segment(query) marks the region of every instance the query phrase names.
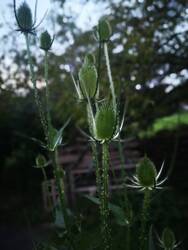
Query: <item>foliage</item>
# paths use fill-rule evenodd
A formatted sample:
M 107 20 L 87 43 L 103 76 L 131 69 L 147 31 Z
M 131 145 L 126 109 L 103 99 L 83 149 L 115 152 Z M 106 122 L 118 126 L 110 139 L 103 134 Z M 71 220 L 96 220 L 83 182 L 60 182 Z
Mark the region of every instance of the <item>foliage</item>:
M 65 229 L 59 233 L 50 241 L 51 249 L 61 249 L 63 244 L 67 248 L 75 249 L 75 242 L 78 249 L 101 249 L 100 245 L 104 245 L 104 249 L 110 249 L 109 235 L 103 238 L 104 242 L 97 241 L 100 233 L 97 227 L 97 232 L 87 231 L 87 226 L 81 230 L 75 222 L 77 216 L 70 218 L 64 199 L 64 190 L 61 189 L 64 172 L 58 171 L 57 162 L 56 148 L 61 144 L 64 127 L 60 130 L 54 129 L 54 124 L 59 125 L 69 114 L 74 113 L 73 118 L 80 125 L 85 128 L 88 119 L 88 130 L 90 130 L 90 121 L 87 116 L 83 117 L 86 112 L 86 103 L 93 111 L 88 116 L 95 118 L 98 131 L 96 142 L 102 144 L 102 168 L 102 176 L 101 180 L 103 193 L 99 191 L 99 199 L 93 201 L 101 206 L 103 225 L 102 234 L 111 233 L 111 229 L 105 233 L 105 227 L 112 228 L 112 234 L 117 230 L 117 234 L 112 241 L 113 249 L 123 249 L 130 250 L 130 245 L 125 243 L 130 242 L 130 230 L 135 235 L 131 242 L 139 244 L 140 249 L 144 249 L 147 244 L 153 248 L 155 244 L 147 223 L 151 220 L 149 211 L 157 181 L 152 178 L 152 192 L 146 187 L 144 191 L 143 208 L 137 213 L 124 204 L 124 207 L 109 203 L 108 190 L 108 175 L 109 159 L 108 144 L 114 137 L 114 127 L 120 127 L 119 114 L 123 110 L 122 106 L 116 103 L 116 99 L 123 100 L 125 95 L 128 100 L 128 114 L 130 126 L 127 131 L 131 130 L 133 135 L 141 129 L 152 124 L 156 118 L 173 113 L 179 108 L 181 99 L 177 94 L 179 87 L 168 93 L 163 85 L 165 77 L 173 73 L 180 74 L 186 66 L 185 59 L 186 46 L 185 41 L 188 32 L 175 33 L 175 28 L 187 19 L 184 8 L 187 4 L 184 0 L 180 3 L 176 1 L 137 1 L 132 5 L 127 5 L 129 1 L 110 1 L 112 14 L 109 18 L 112 24 L 114 32 L 110 44 L 110 53 L 111 61 L 109 61 L 108 48 L 104 46 L 105 57 L 99 55 L 97 46 L 90 37 L 91 32 L 79 33 L 74 23 L 71 30 L 75 43 L 65 51 L 63 57 L 48 53 L 46 58 L 41 56 L 40 61 L 42 67 L 44 62 L 45 67 L 49 66 L 49 74 L 45 77 L 46 88 L 38 90 L 32 67 L 37 66 L 37 60 L 30 55 L 32 44 L 27 35 L 31 32 L 26 29 L 22 30 L 26 37 L 27 53 L 29 57 L 32 80 L 36 91 L 35 98 L 40 111 L 40 106 L 43 102 L 51 115 L 49 121 L 45 112 L 40 114 L 45 136 L 43 140 L 43 149 L 52 163 L 55 176 L 57 183 Z M 31 89 L 24 85 L 24 89 L 30 90 L 23 96 L 18 96 L 10 91 L 1 89 L 2 96 L 6 100 L 1 102 L 3 104 L 8 100 L 6 104 L 12 112 L 2 118 L 2 126 L 4 141 L 12 141 L 12 137 L 9 133 L 11 128 L 6 128 L 7 120 L 15 119 L 14 115 L 18 113 L 18 130 L 22 131 L 23 124 L 28 122 L 27 133 L 34 137 L 38 136 L 41 141 L 41 131 L 34 131 L 33 128 L 40 128 L 36 124 L 35 109 L 32 104 L 26 111 L 33 112 L 28 119 L 22 113 L 25 107 L 25 102 L 31 102 Z M 98 61 L 92 61 L 92 64 L 96 64 L 98 72 L 89 65 L 89 71 L 84 69 L 80 74 L 80 87 L 85 86 L 91 80 L 91 94 L 88 88 L 83 91 L 84 101 L 79 105 L 75 105 L 75 98 L 72 94 L 72 86 L 70 82 L 71 77 L 67 75 L 68 71 L 61 74 L 61 69 L 56 65 L 71 64 L 75 70 L 82 64 L 80 59 L 87 52 L 94 52 L 101 60 L 101 66 Z M 15 150 L 17 143 L 13 142 L 13 162 L 10 157 L 5 158 L 6 154 L 6 146 L 2 156 L 6 166 L 15 164 L 15 159 L 19 158 L 25 147 L 20 147 Z M 67 38 L 65 34 L 71 27 L 70 23 L 61 28 L 57 36 L 64 42 Z M 101 42 L 106 43 L 111 33 L 108 22 L 104 22 L 108 30 L 103 30 Z M 105 98 L 113 102 L 112 107 L 104 108 L 95 97 Z M 127 224 L 126 211 L 138 218 L 136 223 Z M 117 240 L 121 233 L 129 236 L 124 242 L 125 246 Z M 116 219 L 113 225 L 106 224 L 112 213 Z M 36 71 L 39 79 L 43 77 L 43 69 L 39 66 Z M 49 46 L 41 46 L 47 53 L 54 40 L 50 38 Z M 48 87 L 51 94 L 49 106 L 45 91 Z M 99 97 L 96 88 L 96 83 L 99 79 L 101 88 Z M 28 83 L 28 70 L 24 69 L 24 81 Z M 160 126 L 160 122 L 166 123 L 165 117 L 163 120 L 157 120 L 156 131 Z M 187 95 L 181 89 L 182 100 L 187 101 Z M 110 89 L 105 74 L 106 66 L 110 84 Z M 61 25 L 64 20 L 58 15 L 58 21 Z M 98 33 L 100 42 L 101 31 L 99 22 Z M 23 51 L 23 57 L 20 61 L 20 66 L 25 58 L 25 51 Z M 136 230 L 136 226 L 141 226 L 141 234 Z M 141 90 L 134 90 L 137 85 L 141 84 Z M 114 75 L 114 82 L 112 80 L 110 64 Z M 74 133 L 67 133 L 68 137 L 74 137 Z M 186 79 L 181 79 L 182 85 L 186 84 Z M 177 117 L 173 116 L 168 122 L 174 121 Z M 32 114 L 35 119 L 31 121 L 35 124 L 30 124 Z M 162 103 L 158 103 L 162 99 L 169 99 Z M 32 159 L 28 159 L 27 163 L 31 165 Z M 2 105 L 2 113 L 6 110 Z M 19 112 L 15 112 L 18 104 Z M 110 131 L 110 135 L 102 135 Z M 98 114 L 101 107 L 102 115 Z M 61 1 L 61 6 L 67 1 Z M 161 15 L 156 15 L 160 9 Z M 36 99 L 41 97 L 41 103 Z M 101 116 L 107 118 L 101 121 Z M 119 229 L 116 224 L 124 228 Z M 115 89 L 113 89 L 113 83 L 115 83 Z M 164 28 L 167 22 L 168 27 Z M 63 86 L 59 84 L 63 81 Z M 178 103 L 173 101 L 178 99 Z M 174 105 L 169 105 L 170 101 Z M 177 52 L 177 43 L 179 47 Z M 119 128 L 117 135 L 119 136 Z M 31 154 L 32 158 L 34 150 Z

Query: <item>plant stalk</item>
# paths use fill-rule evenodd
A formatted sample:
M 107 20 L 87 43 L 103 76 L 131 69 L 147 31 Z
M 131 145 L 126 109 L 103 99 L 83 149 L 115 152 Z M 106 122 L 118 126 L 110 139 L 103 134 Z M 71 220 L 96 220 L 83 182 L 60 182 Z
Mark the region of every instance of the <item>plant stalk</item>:
M 55 179 L 58 191 L 60 203 L 60 207 L 62 215 L 64 220 L 65 226 L 65 228 L 67 232 L 67 236 L 69 243 L 70 241 L 71 249 L 75 249 L 74 244 L 71 236 L 71 232 L 68 215 L 67 210 L 65 195 L 64 182 L 63 183 L 64 177 L 64 172 L 60 167 L 58 163 L 58 153 L 57 149 L 54 151 L 50 152 L 50 157 L 52 161 L 52 165 L 53 165 Z
M 36 82 L 36 78 L 33 65 L 31 54 L 30 47 L 30 43 L 29 36 L 26 32 L 25 35 L 25 37 L 27 49 L 28 60 L 30 69 L 31 80 L 33 84 L 34 90 L 34 95 L 36 104 L 38 108 L 40 120 L 43 128 L 46 139 L 48 138 L 48 129 L 44 112 L 42 106 L 42 104 L 40 100 L 38 91 Z
M 102 224 L 101 226 L 103 241 L 104 246 L 104 250 L 108 250 L 111 249 L 111 232 L 109 222 L 109 208 L 108 204 L 109 198 L 109 146 L 108 142 L 104 142 L 102 145 L 102 173 L 101 200 L 101 204 L 100 208 Z
M 110 62 L 108 50 L 108 46 L 106 42 L 104 44 L 104 51 L 106 63 L 108 77 L 109 79 L 111 92 L 113 105 L 114 110 L 116 111 L 117 106 L 116 102 L 116 98 L 114 84 L 111 71 Z
M 142 212 L 141 226 L 140 241 L 140 250 L 144 250 L 146 249 L 147 239 L 148 238 L 147 231 L 147 225 L 149 217 L 150 200 L 150 190 L 146 189 L 145 188 L 144 195 L 143 205 Z
M 48 72 L 49 71 L 48 68 L 48 51 L 45 51 L 45 56 L 44 71 L 44 75 L 46 86 L 46 107 L 47 117 L 48 129 L 51 125 L 51 121 L 50 110 L 50 100 L 49 87 Z

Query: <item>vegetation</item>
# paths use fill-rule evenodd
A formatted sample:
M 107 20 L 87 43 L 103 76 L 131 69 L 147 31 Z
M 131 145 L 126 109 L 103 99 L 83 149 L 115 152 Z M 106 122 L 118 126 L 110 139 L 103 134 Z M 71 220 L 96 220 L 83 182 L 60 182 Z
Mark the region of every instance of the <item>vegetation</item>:
M 47 30 L 40 34 L 40 46 L 35 40 L 35 35 L 39 33 L 35 15 L 25 1 L 18 9 L 14 0 L 14 9 L 17 26 L 17 31 L 21 32 L 25 39 L 26 49 L 22 51 L 16 51 L 13 61 L 18 67 L 15 72 L 9 72 L 8 79 L 15 79 L 16 88 L 4 84 L 3 73 L 0 79 L 0 105 L 1 115 L 0 129 L 2 145 L 2 169 L 3 177 L 9 176 L 9 169 L 14 171 L 18 180 L 21 172 L 24 180 L 23 186 L 29 201 L 30 185 L 34 179 L 38 189 L 42 178 L 55 178 L 59 196 L 59 202 L 50 219 L 58 225 L 46 240 L 35 244 L 34 249 L 83 249 L 115 249 L 130 249 L 150 250 L 159 249 L 159 244 L 162 249 L 171 250 L 179 247 L 175 234 L 172 230 L 174 225 L 161 207 L 160 213 L 155 214 L 154 209 L 156 199 L 165 189 L 163 185 L 167 179 L 160 179 L 163 167 L 159 170 L 151 160 L 145 156 L 137 165 L 135 176 L 128 176 L 123 167 L 124 161 L 122 138 L 128 134 L 132 136 L 148 137 L 156 135 L 159 131 L 168 129 L 176 131 L 178 125 L 188 125 L 188 116 L 184 107 L 188 100 L 187 91 L 187 75 L 182 73 L 187 69 L 187 32 L 175 30 L 187 20 L 186 7 L 187 1 L 136 1 L 131 4 L 127 1 L 119 1 L 106 1 L 111 9 L 111 15 L 106 18 L 101 18 L 93 31 L 80 33 L 73 19 L 57 13 L 57 22 L 60 28 L 56 39 L 66 43 L 71 35 L 73 42 L 60 57 L 50 52 L 54 39 Z M 77 133 L 76 126 L 89 139 L 95 164 L 97 193 L 96 197 L 87 196 L 80 203 L 92 208 L 97 204 L 98 210 L 89 217 L 80 208 L 83 217 L 80 222 L 79 209 L 71 210 L 67 202 L 64 186 L 65 173 L 58 164 L 58 147 L 65 141 L 71 142 Z M 110 198 L 109 191 L 109 164 L 110 160 L 109 147 L 113 143 L 118 145 L 122 163 L 122 191 Z M 170 82 L 175 75 L 182 83 L 176 87 Z M 34 165 L 42 170 L 35 180 L 36 171 L 30 167 Z M 70 65 L 70 70 L 66 68 L 62 73 L 59 66 L 63 64 Z M 57 0 L 62 8 L 67 1 Z M 162 210 L 161 224 L 156 221 Z M 40 82 L 45 82 L 45 87 L 38 88 Z M 18 89 L 24 89 L 23 95 L 19 95 Z M 33 86 L 26 86 L 30 78 Z M 135 189 L 141 191 L 141 195 L 137 195 Z M 25 180 L 28 174 L 30 183 Z M 29 158 L 25 159 L 24 154 L 28 154 Z M 40 214 L 35 221 L 40 221 Z M 165 174 L 168 166 L 165 163 Z M 125 116 L 126 126 L 123 126 Z M 33 54 L 33 47 L 37 48 Z M 160 236 L 156 237 L 156 230 Z M 100 215 L 100 220 L 95 219 Z M 75 91 L 73 96 L 73 87 Z M 24 165 L 28 166 L 27 170 Z

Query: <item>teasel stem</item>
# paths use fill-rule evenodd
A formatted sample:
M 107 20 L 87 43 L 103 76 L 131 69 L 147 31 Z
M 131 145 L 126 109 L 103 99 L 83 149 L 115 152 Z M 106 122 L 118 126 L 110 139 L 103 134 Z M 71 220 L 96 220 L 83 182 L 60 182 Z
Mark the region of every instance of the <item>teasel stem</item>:
M 109 146 L 108 142 L 104 142 L 102 145 L 102 176 L 101 195 L 101 201 L 100 205 L 101 219 L 102 224 L 101 227 L 102 234 L 104 247 L 104 250 L 108 250 L 111 249 L 111 232 L 109 222 L 109 208 L 108 204 L 109 198 Z
M 106 63 L 108 77 L 109 79 L 111 92 L 113 105 L 114 110 L 116 111 L 117 106 L 116 102 L 116 98 L 114 84 L 111 71 L 110 62 L 108 50 L 108 45 L 106 41 L 104 44 L 104 51 Z
M 95 141 L 93 141 L 92 143 L 91 141 L 92 153 L 95 168 L 96 180 L 97 192 L 100 202 L 101 200 L 101 172 L 99 160 L 99 153 L 100 155 L 99 148 L 99 144 Z
M 121 176 L 123 179 L 123 184 L 124 196 L 124 200 L 126 204 L 126 209 L 129 210 L 130 208 L 130 206 L 127 192 L 126 181 L 126 177 L 125 164 L 125 160 L 123 152 L 123 148 L 120 137 L 119 135 L 118 140 L 118 149 L 120 158 L 121 168 Z
M 99 90 L 99 86 L 101 71 L 101 62 L 102 48 L 102 44 L 103 43 L 99 42 L 98 53 L 98 57 L 97 72 L 97 85 L 96 83 L 97 87 L 97 92 L 96 95 L 98 99 Z M 97 101 L 96 104 L 97 106 Z
M 126 213 L 126 215 L 130 215 L 130 204 L 127 192 L 126 181 L 126 172 L 124 168 L 125 166 L 125 159 L 123 153 L 123 147 L 119 136 L 118 139 L 118 149 L 120 157 L 121 169 L 121 175 L 123 179 L 123 192 L 122 207 L 125 207 Z M 129 225 L 127 225 L 126 238 L 126 250 L 130 250 L 131 239 L 131 218 L 129 218 Z
M 51 125 L 50 107 L 50 100 L 49 87 L 48 72 L 48 51 L 45 51 L 45 55 L 44 70 L 44 74 L 46 86 L 46 108 L 47 116 L 48 130 Z
M 151 191 L 149 189 L 145 189 L 144 192 L 144 196 L 142 212 L 141 225 L 140 242 L 140 250 L 145 250 L 148 236 L 147 235 L 147 225 L 149 217 L 150 200 Z
M 45 115 L 43 110 L 42 103 L 41 103 L 37 87 L 36 83 L 36 79 L 33 64 L 31 54 L 30 47 L 29 34 L 27 33 L 25 33 L 25 37 L 27 49 L 27 52 L 29 64 L 30 70 L 31 80 L 33 84 L 34 90 L 34 95 L 36 104 L 38 108 L 40 120 L 43 128 L 46 139 L 48 138 L 48 129 L 47 127 Z
M 61 212 L 64 220 L 65 226 L 65 228 L 67 232 L 68 241 L 70 242 L 71 248 L 71 249 L 75 250 L 74 242 L 73 241 L 71 235 L 71 231 L 69 223 L 69 219 L 68 217 L 66 201 L 65 197 L 64 178 L 64 172 L 60 167 L 58 161 L 58 152 L 56 148 L 55 151 L 50 152 L 50 157 L 52 161 L 52 165 L 54 170 L 54 174 L 58 192 L 59 197 L 60 205 Z

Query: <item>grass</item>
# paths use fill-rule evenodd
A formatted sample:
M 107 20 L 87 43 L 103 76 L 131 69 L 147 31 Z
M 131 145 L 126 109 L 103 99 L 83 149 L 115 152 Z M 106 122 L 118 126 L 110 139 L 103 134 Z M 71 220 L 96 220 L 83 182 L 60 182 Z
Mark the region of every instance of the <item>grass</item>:
M 151 127 L 145 131 L 141 131 L 139 135 L 142 138 L 147 137 L 151 137 L 162 131 L 166 130 L 171 131 L 176 129 L 177 127 L 182 126 L 188 125 L 188 112 L 183 112 L 179 113 L 176 113 L 172 115 L 161 118 L 156 119 Z

